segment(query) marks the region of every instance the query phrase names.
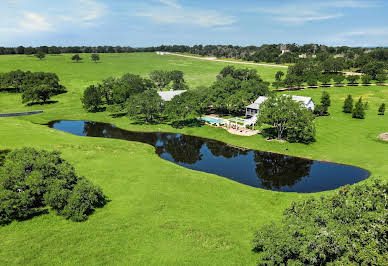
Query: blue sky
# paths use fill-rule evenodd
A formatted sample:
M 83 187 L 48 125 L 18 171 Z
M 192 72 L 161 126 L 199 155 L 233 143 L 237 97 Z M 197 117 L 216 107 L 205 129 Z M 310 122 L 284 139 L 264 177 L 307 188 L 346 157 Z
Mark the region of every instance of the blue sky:
M 330 45 L 369 46 L 388 46 L 388 1 L 384 0 L 260 0 L 191 0 L 125 0 L 13 0 L 1 0 L 2 4 L 0 11 L 0 46 L 79 45 L 118 45 L 138 47 L 166 44 L 184 44 L 188 45 L 203 44 L 260 45 L 264 43 L 316 43 Z

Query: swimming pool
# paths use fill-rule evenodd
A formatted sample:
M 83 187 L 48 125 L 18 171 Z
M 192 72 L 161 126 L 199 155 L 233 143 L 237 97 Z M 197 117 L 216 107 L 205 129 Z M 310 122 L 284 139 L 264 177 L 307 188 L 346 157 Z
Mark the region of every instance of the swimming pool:
M 225 123 L 221 120 L 220 120 L 208 117 L 202 117 L 204 118 L 200 118 L 200 119 L 209 123 Z

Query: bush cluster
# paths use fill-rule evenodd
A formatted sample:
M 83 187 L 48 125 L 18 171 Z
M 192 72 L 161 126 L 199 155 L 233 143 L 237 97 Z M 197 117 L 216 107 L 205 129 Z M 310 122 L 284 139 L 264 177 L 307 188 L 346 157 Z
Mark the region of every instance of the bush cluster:
M 103 206 L 107 201 L 101 189 L 83 177 L 78 177 L 73 166 L 60 157 L 60 152 L 41 151 L 31 148 L 23 148 L 11 152 L 6 156 L 2 167 L 0 167 L 0 224 L 6 224 L 16 220 L 22 220 L 41 213 L 50 208 L 57 211 L 58 214 L 74 221 L 82 221 L 86 220 L 88 215 L 92 213 L 95 208 Z
M 299 202 L 295 202 L 285 211 L 283 222 L 279 224 L 271 224 L 263 227 L 257 232 L 253 242 L 253 251 L 260 254 L 260 264 L 271 265 L 324 265 L 328 264 L 337 265 L 388 265 L 388 226 L 387 221 L 388 205 L 387 198 L 388 182 L 375 181 L 373 185 L 366 184 L 353 186 L 346 186 L 341 188 L 334 194 L 318 198 L 313 198 Z

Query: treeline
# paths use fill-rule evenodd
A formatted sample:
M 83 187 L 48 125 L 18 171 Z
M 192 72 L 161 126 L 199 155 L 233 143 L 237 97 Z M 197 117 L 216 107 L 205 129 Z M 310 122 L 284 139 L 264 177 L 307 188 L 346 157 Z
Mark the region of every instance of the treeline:
M 361 73 L 364 74 L 360 76 L 354 75 L 348 75 L 346 76 L 340 71 L 344 65 L 341 59 L 328 59 L 322 62 L 304 61 L 299 61 L 294 65 L 289 67 L 287 73 L 283 79 L 284 74 L 282 71 L 278 71 L 275 76 L 275 81 L 272 85 L 276 88 L 283 87 L 293 88 L 294 87 L 300 87 L 304 85 L 311 86 L 317 86 L 319 82 L 323 85 L 330 85 L 334 83 L 336 85 L 342 85 L 346 79 L 349 85 L 359 84 L 360 80 L 363 84 L 370 84 L 374 80 L 379 84 L 383 84 L 387 79 L 387 75 L 384 70 L 388 67 L 385 63 L 378 61 L 372 61 L 367 63 L 361 67 Z
M 44 103 L 52 96 L 66 92 L 66 88 L 59 83 L 59 78 L 55 73 L 35 72 L 17 70 L 5 73 L 0 73 L 0 91 L 5 91 L 17 93 L 22 93 L 22 97 L 23 103 L 28 102 L 37 102 L 41 101 Z
M 258 62 L 281 63 L 294 63 L 298 61 L 300 57 L 305 57 L 317 61 L 323 61 L 330 57 L 339 57 L 344 59 L 348 66 L 353 66 L 356 64 L 361 65 L 371 60 L 388 62 L 388 48 L 366 48 L 342 46 L 338 47 L 332 47 L 324 45 L 310 44 L 301 45 L 293 44 L 282 45 L 280 44 L 265 44 L 260 46 L 248 46 L 244 47 L 240 46 L 224 45 L 196 45 L 192 46 L 180 45 L 166 45 L 151 47 L 139 48 L 135 48 L 127 46 L 71 46 L 67 47 L 51 46 L 29 47 L 20 46 L 15 48 L 4 47 L 0 47 L 0 54 L 25 54 L 29 55 L 41 52 L 48 54 L 73 53 L 121 53 L 144 52 L 154 52 L 158 51 L 186 53 L 196 54 L 204 56 L 214 56 L 220 58 L 226 57 Z

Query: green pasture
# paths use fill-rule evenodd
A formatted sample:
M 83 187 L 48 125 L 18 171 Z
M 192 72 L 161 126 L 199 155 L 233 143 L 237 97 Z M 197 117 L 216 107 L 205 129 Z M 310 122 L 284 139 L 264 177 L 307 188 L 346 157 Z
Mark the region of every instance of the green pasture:
M 84 88 L 109 76 L 119 76 L 127 72 L 144 75 L 156 69 L 183 70 L 190 87 L 209 85 L 225 64 L 171 56 L 161 56 L 145 54 L 102 54 L 100 63 L 95 64 L 85 55 L 82 63 L 71 63 L 70 55 L 50 56 L 41 61 L 33 57 L 21 56 L 0 56 L 0 72 L 15 70 L 48 71 L 57 73 L 70 92 L 52 98 L 58 102 L 52 104 L 27 106 L 23 105 L 18 94 L 0 93 L 0 113 L 30 110 L 44 110 L 44 114 L 13 118 L 0 118 L 0 150 L 30 146 L 42 149 L 60 150 L 63 156 L 75 166 L 77 172 L 101 186 L 110 201 L 105 207 L 96 211 L 86 222 L 78 223 L 68 221 L 52 212 L 29 220 L 0 227 L 0 265 L 38 264 L 85 265 L 91 264 L 172 265 L 254 265 L 257 258 L 251 251 L 251 240 L 256 229 L 272 221 L 279 222 L 283 211 L 293 201 L 332 192 L 310 194 L 282 193 L 249 187 L 215 175 L 190 170 L 161 159 L 155 154 L 153 147 L 145 144 L 118 140 L 80 137 L 50 129 L 42 124 L 52 120 L 66 119 L 73 120 L 90 120 L 113 123 L 120 127 L 131 130 L 180 132 L 220 140 L 234 145 L 316 159 L 348 164 L 364 168 L 371 172 L 372 177 L 365 182 L 377 177 L 386 179 L 388 175 L 388 144 L 377 139 L 378 134 L 388 131 L 388 115 L 377 116 L 378 105 L 388 100 L 388 87 L 375 86 L 359 87 L 325 88 L 331 95 L 332 105 L 329 110 L 331 116 L 316 118 L 317 141 L 309 145 L 267 141 L 260 135 L 245 137 L 232 135 L 221 129 L 209 127 L 174 129 L 169 124 L 153 125 L 132 124 L 128 117 L 114 118 L 107 113 L 87 113 L 83 110 L 79 99 Z M 364 120 L 352 119 L 350 114 L 341 113 L 343 102 L 348 93 L 356 100 L 361 96 L 370 103 Z M 320 88 L 286 93 L 313 97 L 317 104 L 324 89 Z M 272 79 L 278 68 L 255 67 L 266 81 Z

